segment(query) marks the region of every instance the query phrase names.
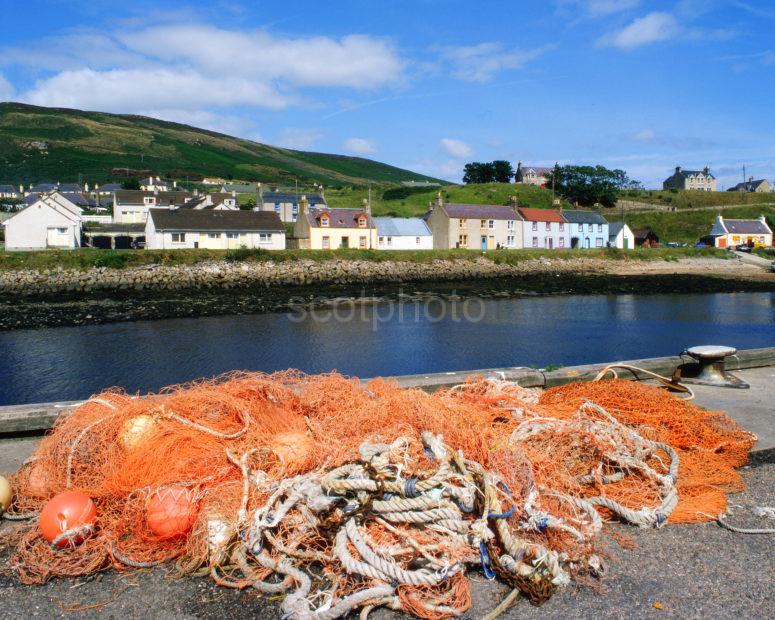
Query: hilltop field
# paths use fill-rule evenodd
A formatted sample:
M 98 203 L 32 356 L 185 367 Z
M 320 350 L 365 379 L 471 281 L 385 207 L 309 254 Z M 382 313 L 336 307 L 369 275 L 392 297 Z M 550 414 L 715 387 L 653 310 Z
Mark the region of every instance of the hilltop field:
M 759 204 L 775 204 L 775 193 L 750 193 L 723 191 L 712 192 L 671 190 L 625 190 L 620 193 L 620 199 L 656 205 L 668 206 L 680 209 L 692 209 L 708 207 L 732 205 L 751 206 Z

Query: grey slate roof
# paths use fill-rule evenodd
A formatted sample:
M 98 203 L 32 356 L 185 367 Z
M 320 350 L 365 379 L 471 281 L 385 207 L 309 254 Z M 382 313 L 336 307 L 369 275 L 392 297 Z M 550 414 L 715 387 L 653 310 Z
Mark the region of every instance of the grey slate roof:
M 156 196 L 158 206 L 167 206 L 171 204 L 179 206 L 194 195 L 184 191 L 159 191 L 159 192 L 139 190 L 121 190 L 115 192 L 116 201 L 118 205 L 143 205 L 143 197 Z
M 4 185 L 0 185 L 0 193 L 18 193 L 18 188 L 12 185 L 6 184 L 2 184 Z
M 378 236 L 385 236 L 396 237 L 405 236 L 413 237 L 422 236 L 430 236 L 431 232 L 426 223 L 420 218 L 374 217 L 374 222 L 377 228 Z
M 285 232 L 285 228 L 277 213 L 264 211 L 247 211 L 175 209 L 153 208 L 148 211 L 157 230 L 177 231 L 222 232 Z
M 515 209 L 509 206 L 493 205 L 480 205 L 449 203 L 445 203 L 442 208 L 448 216 L 452 218 L 469 219 L 517 220 L 522 222 L 523 218 L 516 211 Z
M 609 224 L 609 237 L 616 237 L 623 228 L 625 224 L 622 222 L 614 222 Z
M 337 208 L 319 207 L 312 207 L 307 213 L 307 218 L 310 226 L 314 228 L 325 228 L 320 226 L 320 218 L 325 213 L 329 215 L 329 224 L 328 228 L 358 228 L 357 220 L 361 215 L 365 215 L 367 219 L 367 227 L 362 230 L 367 230 L 374 227 L 374 222 L 372 217 L 362 209 Z
M 265 204 L 289 203 L 294 204 L 298 204 L 298 201 L 302 195 L 306 196 L 307 201 L 310 206 L 323 205 L 327 204 L 323 196 L 319 194 L 305 194 L 301 193 L 297 194 L 293 192 L 275 192 L 267 191 L 262 193 L 262 199 Z
M 59 184 L 57 188 L 60 193 L 82 192 L 83 189 L 80 185 L 72 183 L 63 183 Z
M 758 186 L 765 182 L 765 179 L 760 179 L 758 180 L 753 180 L 742 183 L 739 183 L 733 187 L 732 187 L 727 191 L 731 191 L 754 192 L 758 187 Z
M 585 224 L 591 223 L 592 224 L 607 224 L 608 222 L 598 212 L 579 210 L 562 210 L 562 214 L 566 221 L 570 223 Z
M 685 178 L 691 176 L 696 176 L 700 175 L 707 176 L 710 178 L 715 178 L 715 176 L 709 172 L 707 174 L 702 170 L 687 170 L 681 169 L 679 174 Z
M 58 186 L 54 183 L 39 183 L 29 188 L 28 192 L 33 193 L 44 193 L 52 191 Z
M 751 220 L 733 219 L 728 219 L 724 218 L 723 222 L 728 232 L 734 234 L 768 234 L 772 232 L 767 225 L 767 224 L 758 219 Z
M 111 192 L 118 191 L 123 189 L 121 183 L 109 183 L 99 186 L 97 191 L 102 192 Z

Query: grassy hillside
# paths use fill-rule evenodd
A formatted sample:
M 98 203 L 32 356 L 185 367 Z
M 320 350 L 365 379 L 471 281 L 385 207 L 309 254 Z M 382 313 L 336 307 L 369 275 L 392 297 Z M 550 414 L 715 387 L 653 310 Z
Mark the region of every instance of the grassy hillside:
M 681 209 L 722 205 L 747 205 L 767 203 L 775 203 L 775 193 L 761 193 L 721 192 L 653 190 L 628 190 L 620 193 L 621 199 L 654 204 L 671 206 Z
M 424 191 L 413 191 L 409 196 L 395 199 L 383 199 L 384 187 L 372 189 L 372 205 L 374 215 L 390 215 L 408 217 L 421 215 L 427 211 L 429 202 L 435 202 L 437 192 L 441 191 L 445 202 L 506 205 L 511 203 L 511 196 L 517 196 L 518 205 L 524 207 L 549 208 L 553 205 L 551 191 L 531 186 L 497 183 L 458 186 L 451 185 Z M 343 188 L 338 190 L 326 190 L 326 198 L 331 207 L 359 207 L 368 194 L 366 189 Z
M 665 212 L 634 213 L 626 215 L 626 221 L 631 228 L 651 227 L 657 234 L 662 242 L 674 241 L 683 242 L 697 242 L 699 238 L 708 234 L 715 219 L 717 213 L 711 210 L 705 211 Z M 743 206 L 724 210 L 723 214 L 725 218 L 733 219 L 738 218 L 747 219 L 756 218 L 764 214 L 769 220 L 771 226 L 775 224 L 775 206 Z M 607 218 L 611 221 L 618 221 L 618 215 L 612 214 Z
M 328 185 L 364 185 L 370 182 L 393 184 L 409 180 L 435 180 L 425 176 L 364 158 L 283 149 L 188 126 L 145 117 L 32 106 L 16 103 L 0 103 L 0 183 L 76 180 L 80 174 L 85 181 L 102 182 L 113 179 L 112 168 L 129 168 L 182 178 L 201 175 L 293 184 L 294 180 L 307 184 L 318 182 Z

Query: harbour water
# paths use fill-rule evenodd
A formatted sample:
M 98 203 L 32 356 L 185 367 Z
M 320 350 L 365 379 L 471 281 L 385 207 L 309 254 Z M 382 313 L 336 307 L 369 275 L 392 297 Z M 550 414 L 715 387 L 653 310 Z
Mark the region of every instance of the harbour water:
M 0 332 L 0 404 L 82 399 L 109 386 L 120 386 L 131 392 L 155 390 L 167 385 L 236 370 L 271 371 L 296 368 L 309 373 L 335 371 L 362 377 L 508 366 L 557 366 L 675 354 L 689 346 L 700 344 L 723 344 L 744 348 L 775 346 L 775 293 L 743 293 L 626 295 L 566 295 L 487 299 L 440 299 L 409 303 L 383 302 L 367 305 L 348 304 L 310 311 L 232 316 L 184 318 Z

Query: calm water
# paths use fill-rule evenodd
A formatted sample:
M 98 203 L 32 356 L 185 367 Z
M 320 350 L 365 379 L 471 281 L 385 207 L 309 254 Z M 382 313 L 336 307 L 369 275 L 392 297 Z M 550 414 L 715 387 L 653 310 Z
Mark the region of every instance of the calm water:
M 410 303 L 338 309 L 338 319 L 329 311 L 317 311 L 316 317 L 285 314 L 193 318 L 5 332 L 0 333 L 0 404 L 81 399 L 108 386 L 119 385 L 131 391 L 155 390 L 162 386 L 237 369 L 269 371 L 294 367 L 308 372 L 337 371 L 361 377 L 506 366 L 565 365 L 676 354 L 689 345 L 724 344 L 744 348 L 775 346 L 775 293 L 739 293 L 735 294 L 558 296 L 505 299 L 435 302 L 428 305 Z

